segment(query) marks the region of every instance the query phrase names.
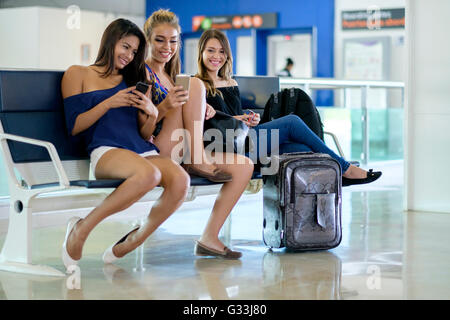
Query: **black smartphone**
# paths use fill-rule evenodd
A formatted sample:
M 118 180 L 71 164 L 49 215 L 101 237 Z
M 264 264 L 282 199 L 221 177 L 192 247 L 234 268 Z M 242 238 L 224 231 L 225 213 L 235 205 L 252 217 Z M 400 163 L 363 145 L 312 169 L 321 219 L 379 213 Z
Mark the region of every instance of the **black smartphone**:
M 145 94 L 146 94 L 149 87 L 149 85 L 143 82 L 138 82 L 136 85 L 136 90 L 137 90 L 142 93 Z

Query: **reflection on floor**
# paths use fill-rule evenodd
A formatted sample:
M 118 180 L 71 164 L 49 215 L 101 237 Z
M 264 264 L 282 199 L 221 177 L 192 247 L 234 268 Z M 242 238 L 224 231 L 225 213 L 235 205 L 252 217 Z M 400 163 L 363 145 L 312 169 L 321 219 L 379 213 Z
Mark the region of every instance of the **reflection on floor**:
M 103 250 L 131 229 L 133 223 L 145 217 L 148 206 L 140 205 L 105 221 L 96 228 L 87 241 L 79 269 L 71 276 L 64 278 L 36 277 L 0 271 L 0 299 L 276 299 L 450 299 L 450 215 L 402 211 L 403 190 L 401 177 L 402 163 L 384 164 L 384 178 L 370 186 L 345 188 L 343 195 L 343 238 L 339 247 L 328 251 L 297 253 L 267 249 L 261 241 L 262 225 L 262 193 L 243 196 L 231 219 L 231 240 L 224 238 L 234 248 L 245 253 L 240 261 L 231 261 L 194 257 L 193 252 L 194 244 L 206 222 L 213 197 L 201 197 L 190 203 L 186 203 L 142 246 L 113 265 L 103 265 L 101 258 Z M 35 248 L 33 258 L 36 263 L 50 265 L 63 270 L 59 254 L 65 230 L 65 223 L 71 215 L 85 215 L 87 210 L 74 213 L 35 215 L 34 242 Z M 0 230 L 5 230 L 7 220 L 0 220 Z M 0 245 L 4 240 L 4 232 L 0 237 Z

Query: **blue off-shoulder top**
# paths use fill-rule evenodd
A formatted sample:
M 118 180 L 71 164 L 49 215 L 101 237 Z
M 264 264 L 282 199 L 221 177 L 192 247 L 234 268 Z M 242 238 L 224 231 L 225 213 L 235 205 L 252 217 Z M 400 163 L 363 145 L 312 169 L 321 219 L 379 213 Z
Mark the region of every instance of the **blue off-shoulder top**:
M 89 128 L 77 135 L 84 143 L 89 154 L 96 148 L 102 146 L 108 146 L 126 149 L 135 152 L 139 154 L 150 151 L 155 150 L 159 151 L 157 147 L 150 142 L 143 139 L 139 132 L 138 120 L 137 115 L 138 109 L 133 107 L 125 106 L 108 110 L 98 121 Z M 70 137 L 77 117 L 123 89 L 127 88 L 126 84 L 123 80 L 120 84 L 113 88 L 98 90 L 77 94 L 64 99 L 64 109 L 67 129 Z

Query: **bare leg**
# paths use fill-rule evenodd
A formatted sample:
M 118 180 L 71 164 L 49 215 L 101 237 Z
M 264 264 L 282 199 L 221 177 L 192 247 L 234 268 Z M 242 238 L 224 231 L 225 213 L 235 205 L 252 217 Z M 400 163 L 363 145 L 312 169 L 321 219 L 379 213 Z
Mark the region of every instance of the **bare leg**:
M 189 175 L 177 164 L 168 158 L 152 157 L 147 157 L 148 161 L 158 168 L 162 174 L 161 183 L 160 183 L 164 190 L 161 196 L 153 206 L 145 222 L 137 231 L 130 234 L 125 241 L 113 247 L 113 252 L 116 257 L 121 257 L 133 250 L 143 243 L 169 216 L 179 208 L 185 199 L 189 187 L 190 181 Z
M 180 108 L 174 109 L 167 113 L 161 131 L 153 142 L 159 147 L 161 156 L 171 157 L 172 150 L 181 141 L 172 141 L 171 136 L 175 129 L 186 129 L 189 133 L 190 137 L 189 146 L 191 163 L 200 169 L 211 172 L 216 168 L 206 156 L 203 144 L 203 125 L 206 107 L 205 88 L 201 80 L 195 78 L 191 78 L 189 93 L 189 100 Z
M 253 171 L 253 164 L 250 159 L 238 154 L 234 154 L 234 164 L 227 164 L 224 154 L 217 153 L 213 156 L 217 159 L 223 158 L 222 164 L 217 164 L 218 167 L 224 171 L 230 173 L 232 176 L 232 181 L 224 183 L 215 201 L 212 211 L 200 240 L 204 244 L 209 247 L 221 251 L 224 249 L 224 244 L 220 241 L 218 237 L 220 230 L 231 211 L 241 196 L 251 178 Z M 240 158 L 239 162 L 244 164 L 238 164 L 238 158 Z
M 176 140 L 177 141 L 172 140 L 172 134 L 175 130 L 180 129 L 184 129 L 183 127 L 182 108 L 176 108 L 169 111 L 164 118 L 163 125 L 159 134 L 155 138 L 153 142 L 158 147 L 160 151 L 160 155 L 166 157 L 171 157 L 171 153 L 175 146 L 182 141 L 182 139 Z M 177 156 L 185 156 L 181 154 Z
M 83 246 L 88 236 L 94 227 L 104 219 L 113 214 L 126 209 L 161 182 L 161 173 L 159 169 L 149 161 L 130 151 L 122 149 L 113 149 L 104 154 L 97 164 L 96 173 L 96 178 L 121 178 L 126 180 L 115 190 L 97 207 L 86 216 L 86 218 L 79 221 L 70 234 L 67 245 L 67 250 L 69 254 L 73 259 L 77 260 L 81 258 Z M 127 163 L 126 167 L 122 163 Z

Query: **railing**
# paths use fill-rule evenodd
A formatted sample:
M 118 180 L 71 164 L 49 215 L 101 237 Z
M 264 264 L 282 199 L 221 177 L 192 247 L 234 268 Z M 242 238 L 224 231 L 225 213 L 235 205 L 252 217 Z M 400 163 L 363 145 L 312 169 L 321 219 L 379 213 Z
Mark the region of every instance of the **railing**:
M 362 149 L 361 162 L 365 165 L 367 165 L 369 156 L 369 135 L 368 106 L 368 90 L 377 88 L 392 89 L 401 89 L 401 108 L 404 108 L 404 88 L 405 86 L 403 82 L 385 81 L 374 81 L 352 80 L 340 80 L 325 78 L 290 78 L 280 77 L 280 88 L 282 89 L 290 87 L 300 87 L 311 96 L 312 90 L 359 88 L 361 91 L 361 105 L 362 115 L 361 119 L 362 127 L 362 138 L 363 144 Z M 346 102 L 347 95 L 344 94 L 344 106 L 347 105 Z

